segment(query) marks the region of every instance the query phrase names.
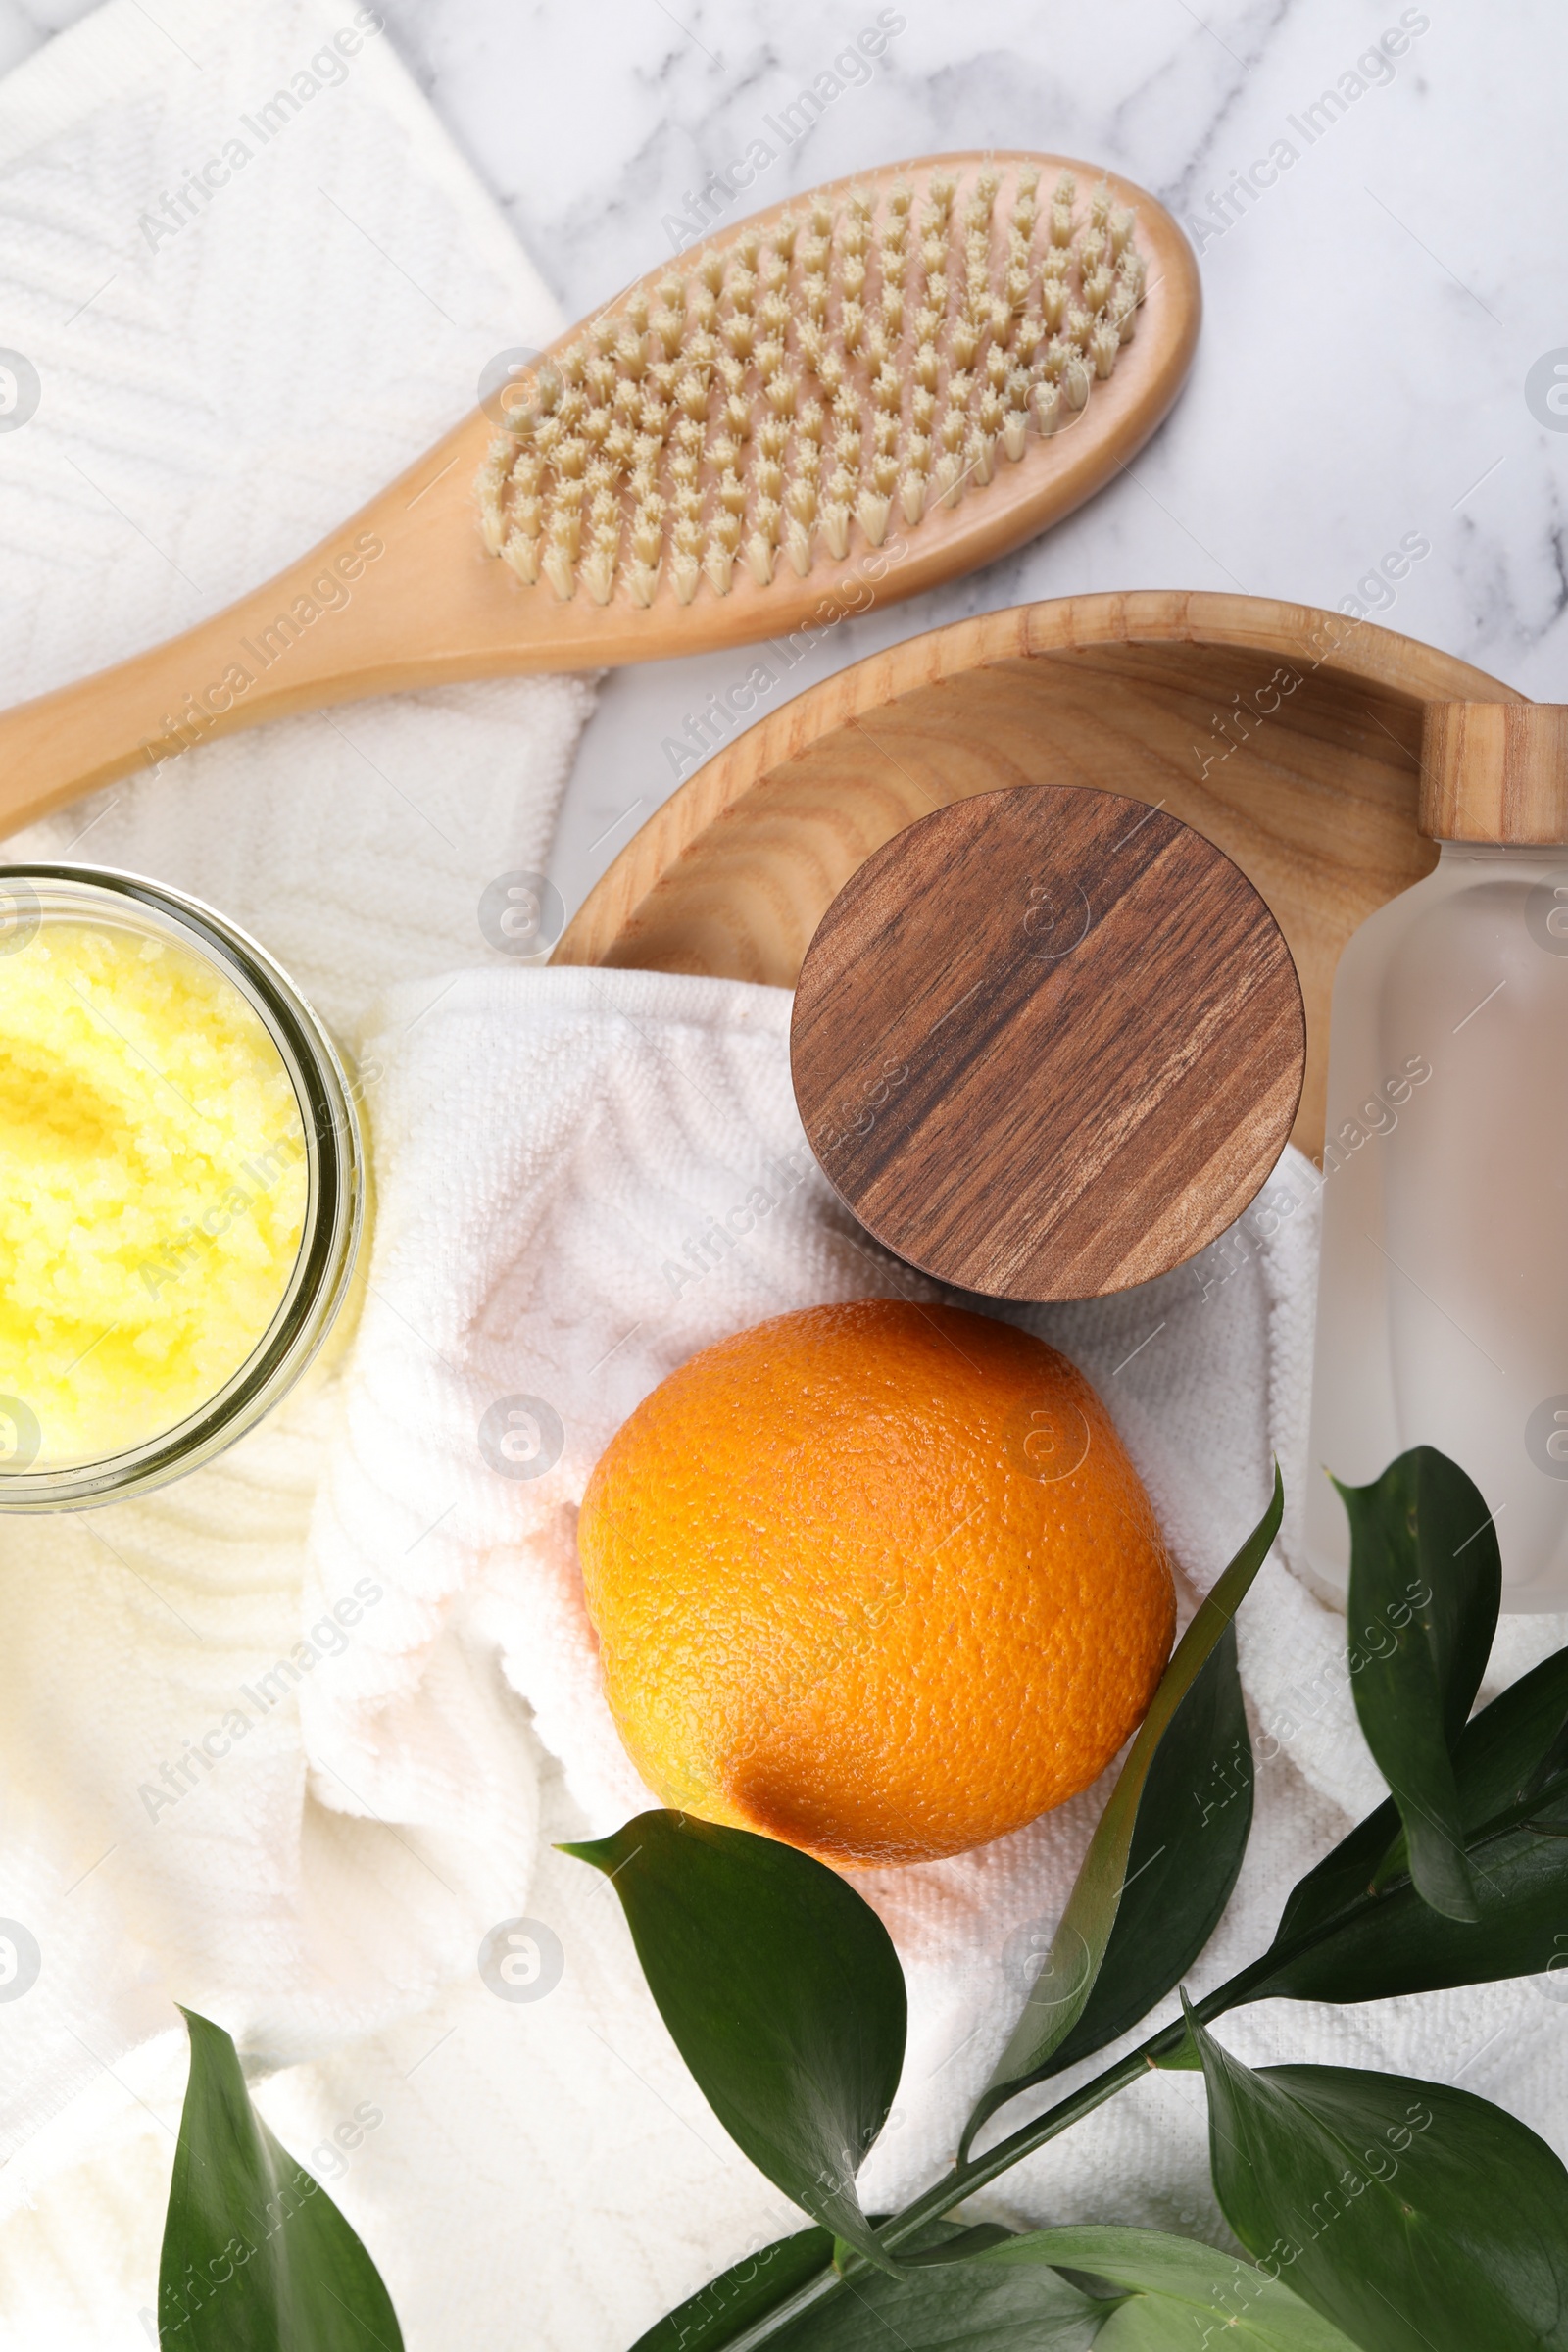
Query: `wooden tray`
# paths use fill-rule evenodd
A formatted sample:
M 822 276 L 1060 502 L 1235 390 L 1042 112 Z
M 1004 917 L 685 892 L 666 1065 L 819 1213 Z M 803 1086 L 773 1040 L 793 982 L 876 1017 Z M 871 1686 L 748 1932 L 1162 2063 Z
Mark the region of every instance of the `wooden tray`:
M 677 790 L 617 857 L 564 934 L 551 960 L 707 974 L 793 986 L 815 925 L 845 880 L 887 837 L 932 808 L 976 793 L 1028 782 L 1104 787 L 1168 808 L 1230 855 L 1261 892 L 1284 931 L 1298 969 L 1307 1011 L 1308 1072 L 1293 1140 L 1315 1157 L 1322 1150 L 1330 990 L 1341 947 L 1369 912 L 1429 871 L 1438 854 L 1415 824 L 1422 706 L 1431 699 L 1526 700 L 1495 679 L 1422 643 L 1337 613 L 1251 597 L 1157 591 L 1054 600 L 970 618 L 897 645 L 822 681 L 737 737 Z

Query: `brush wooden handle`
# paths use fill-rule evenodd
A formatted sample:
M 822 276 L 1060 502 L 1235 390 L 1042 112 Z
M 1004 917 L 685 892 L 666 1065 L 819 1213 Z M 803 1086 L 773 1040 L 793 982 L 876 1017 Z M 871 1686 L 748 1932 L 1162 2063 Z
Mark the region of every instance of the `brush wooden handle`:
M 727 596 L 704 590 L 684 608 L 663 589 L 650 608 L 637 608 L 622 587 L 602 607 L 581 590 L 563 603 L 544 581 L 526 586 L 481 543 L 473 482 L 497 428 L 476 410 L 414 466 L 295 564 L 192 630 L 97 674 L 0 714 L 0 831 L 12 829 L 91 789 L 265 719 L 368 696 L 509 672 L 578 669 L 691 655 L 827 626 L 847 613 L 912 596 L 1004 555 L 1081 503 L 1130 460 L 1169 409 L 1191 366 L 1201 312 L 1197 264 L 1179 226 L 1147 191 L 1073 159 L 998 153 L 988 161 L 1106 179 L 1115 203 L 1135 210 L 1150 279 L 1133 339 L 1072 424 L 999 466 L 995 478 L 870 548 L 857 531 L 843 560 L 819 555 L 805 578 L 783 569 L 764 587 L 739 567 Z M 817 191 L 828 200 L 935 170 L 970 171 L 981 158 L 957 154 L 888 166 Z M 764 230 L 797 197 L 724 232 L 723 245 L 752 225 Z M 667 264 L 642 283 L 651 290 L 667 272 Z
M 0 714 L 0 826 L 11 828 L 134 769 L 154 767 L 219 736 L 294 712 L 377 694 L 514 670 L 591 666 L 606 657 L 589 646 L 584 613 L 538 599 L 483 550 L 473 514 L 472 478 L 495 428 L 476 411 L 402 477 L 287 569 L 192 629 L 112 667 Z

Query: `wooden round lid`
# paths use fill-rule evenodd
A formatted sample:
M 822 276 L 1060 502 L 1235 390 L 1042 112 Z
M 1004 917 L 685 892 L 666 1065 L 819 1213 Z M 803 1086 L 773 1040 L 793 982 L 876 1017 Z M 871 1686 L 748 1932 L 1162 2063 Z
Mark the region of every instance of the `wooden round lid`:
M 801 966 L 792 1021 L 793 1082 L 806 1132 L 829 1181 L 861 1223 L 898 1256 L 941 1280 L 995 1298 L 1042 1301 L 1104 1295 L 1163 1273 L 1213 1240 L 1247 1208 L 1291 1134 L 1305 1068 L 1305 1012 L 1289 948 L 1262 899 L 1231 860 L 1191 828 L 1142 802 L 1091 789 L 1021 786 L 959 800 L 898 832 L 859 867 L 827 909 Z

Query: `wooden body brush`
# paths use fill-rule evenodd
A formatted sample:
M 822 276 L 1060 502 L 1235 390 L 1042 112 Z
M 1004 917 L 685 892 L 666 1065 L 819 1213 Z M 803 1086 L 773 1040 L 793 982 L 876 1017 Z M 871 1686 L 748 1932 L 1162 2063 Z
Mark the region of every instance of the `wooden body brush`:
M 504 672 L 563 670 L 671 657 L 788 634 L 960 575 L 1023 542 L 1092 494 L 1148 438 L 1176 397 L 1193 357 L 1201 307 L 1195 257 L 1168 213 L 1137 186 L 1059 157 L 953 155 L 883 168 L 761 213 L 633 286 L 507 387 L 504 429 L 481 409 L 297 564 L 184 635 L 0 715 L 0 827 L 9 829 L 116 777 L 259 720 L 369 695 Z

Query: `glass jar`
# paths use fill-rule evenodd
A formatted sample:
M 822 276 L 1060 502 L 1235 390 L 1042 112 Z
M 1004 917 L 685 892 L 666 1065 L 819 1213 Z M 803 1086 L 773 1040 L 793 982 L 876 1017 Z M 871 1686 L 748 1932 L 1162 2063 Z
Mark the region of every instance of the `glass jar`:
M 195 972 L 216 1007 L 229 1006 L 257 1048 L 255 1074 L 284 1100 L 280 1071 L 299 1113 L 287 1154 L 304 1174 L 297 1247 L 280 1260 L 281 1294 L 270 1317 L 221 1383 L 168 1423 L 95 1449 L 89 1436 L 53 1447 L 26 1399 L 4 1394 L 12 1385 L 0 1360 L 0 1512 L 74 1509 L 118 1501 L 168 1483 L 206 1463 L 252 1428 L 290 1391 L 319 1352 L 352 1292 L 366 1215 L 368 1172 L 354 1080 L 310 1004 L 258 944 L 202 903 L 140 876 L 83 865 L 0 865 L 0 985 L 8 963 L 54 929 L 64 985 L 82 997 L 92 1020 L 122 1041 L 103 1051 L 127 1072 L 146 1064 L 149 1090 L 171 1085 L 196 1120 L 207 1120 L 129 1034 L 111 1015 L 116 968 L 136 978 L 145 962 L 173 975 Z M 91 1124 L 96 1112 L 61 1096 L 66 1109 L 55 1113 L 53 1072 L 35 1038 L 26 1045 L 28 1067 L 12 1073 L 19 1101 L 39 1113 L 46 1152 L 52 1115 Z M 210 1246 L 239 1212 L 215 1207 L 149 1261 L 151 1292 L 191 1259 L 200 1268 L 204 1225 Z M 49 1237 L 66 1281 L 90 1288 L 94 1241 L 90 1218 L 80 1230 Z M 101 1003 L 72 980 L 68 949 L 83 938 L 110 962 Z M 132 1371 L 117 1378 L 144 1415 L 157 1420 L 152 1380 L 143 1405 Z M 219 1086 L 246 1061 L 230 1041 L 227 1059 L 217 1056 Z M 273 1273 L 265 1265 L 255 1277 L 265 1306 Z M 261 1244 L 248 1232 L 243 1245 L 258 1256 Z M 79 1036 L 88 1024 L 67 1004 Z M 105 1150 L 117 1139 L 100 1125 Z

